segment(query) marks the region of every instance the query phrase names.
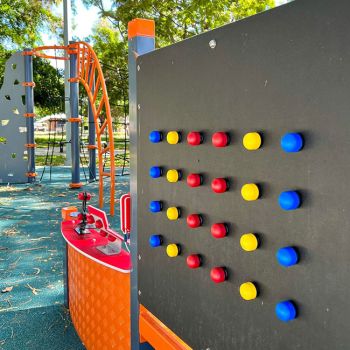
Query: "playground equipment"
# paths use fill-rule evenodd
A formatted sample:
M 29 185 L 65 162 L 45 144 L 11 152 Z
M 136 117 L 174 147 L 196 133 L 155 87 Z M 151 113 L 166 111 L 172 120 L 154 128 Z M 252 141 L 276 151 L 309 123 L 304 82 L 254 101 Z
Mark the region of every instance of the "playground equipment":
M 126 344 L 106 330 L 103 335 L 110 349 L 139 349 L 145 340 L 156 349 L 207 349 L 214 350 L 249 349 L 289 350 L 300 349 L 347 349 L 350 342 L 347 319 L 350 312 L 348 254 L 350 222 L 348 218 L 349 198 L 349 143 L 348 139 L 350 102 L 348 96 L 350 82 L 348 1 L 312 1 L 298 1 L 155 51 L 152 22 L 141 20 L 132 21 L 129 28 L 129 48 L 131 140 L 131 182 L 132 222 L 130 235 L 132 267 L 130 279 L 121 288 L 130 287 L 130 332 L 131 341 Z M 68 270 L 79 271 L 79 261 L 68 263 Z M 103 348 L 101 343 L 93 343 L 88 348 Z M 98 287 L 109 286 L 101 277 Z M 103 311 L 107 318 L 112 313 Z
M 72 176 L 71 188 L 79 188 L 83 185 L 80 181 L 80 148 L 79 125 L 82 121 L 79 116 L 78 93 L 78 84 L 83 85 L 89 100 L 89 124 L 93 122 L 95 127 L 90 128 L 88 150 L 89 148 L 90 163 L 94 163 L 96 149 L 99 167 L 99 206 L 103 207 L 104 195 L 104 179 L 110 178 L 110 212 L 114 216 L 115 204 L 115 166 L 113 124 L 106 86 L 101 66 L 97 57 L 90 45 L 84 42 L 74 42 L 67 46 L 42 46 L 13 55 L 7 63 L 6 68 L 5 81 L 1 91 L 1 108 L 9 119 L 3 119 L 1 123 L 0 136 L 1 155 L 4 166 L 0 170 L 0 179 L 2 183 L 34 182 L 37 175 L 35 171 L 34 109 L 33 90 L 36 82 L 33 82 L 32 57 L 35 56 L 49 59 L 70 60 L 70 94 L 71 116 L 68 120 L 71 124 Z M 58 56 L 56 52 L 64 50 L 69 54 L 68 58 L 63 55 Z M 108 154 L 109 168 L 105 167 L 107 153 Z M 48 50 L 54 50 L 55 55 L 47 54 Z M 106 136 L 106 144 L 102 143 L 102 136 Z M 20 120 L 19 115 L 26 118 Z

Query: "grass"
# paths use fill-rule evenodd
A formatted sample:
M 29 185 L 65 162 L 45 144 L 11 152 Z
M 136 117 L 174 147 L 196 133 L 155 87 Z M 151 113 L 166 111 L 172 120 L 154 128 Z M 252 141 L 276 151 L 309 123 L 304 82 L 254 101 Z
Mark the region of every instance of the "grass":
M 65 163 L 65 156 L 63 155 L 53 155 L 52 158 L 52 166 L 63 166 Z M 40 166 L 44 166 L 45 164 L 46 156 L 36 156 L 36 165 Z M 116 167 L 122 167 L 124 162 L 122 157 L 118 156 L 115 160 Z M 86 154 L 86 161 L 83 157 L 80 162 L 85 166 L 89 165 L 88 164 L 88 157 Z M 51 154 L 49 154 L 47 161 L 47 165 L 50 165 L 51 161 Z M 105 164 L 105 166 L 109 167 L 110 166 L 110 162 L 108 158 L 107 157 Z M 131 158 L 130 157 L 130 153 L 131 152 L 127 151 L 126 156 L 127 159 Z M 129 167 L 129 161 L 127 160 L 125 165 Z M 97 166 L 98 164 L 98 159 L 97 161 Z

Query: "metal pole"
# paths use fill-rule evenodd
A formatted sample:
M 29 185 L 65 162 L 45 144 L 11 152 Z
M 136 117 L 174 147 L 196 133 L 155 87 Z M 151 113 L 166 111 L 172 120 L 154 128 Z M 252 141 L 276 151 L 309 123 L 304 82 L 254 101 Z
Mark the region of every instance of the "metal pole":
M 95 180 L 96 178 L 96 154 L 95 127 L 94 118 L 90 101 L 89 100 L 88 109 L 88 119 L 89 135 L 88 139 L 89 145 L 89 179 L 91 180 Z M 95 78 L 94 73 L 92 77 L 93 81 L 92 88 L 92 93 L 94 93 L 95 85 Z M 89 76 L 90 76 L 92 67 L 90 65 Z
M 25 85 L 26 107 L 26 111 L 27 115 L 26 122 L 27 133 L 27 137 L 28 167 L 28 171 L 27 175 L 29 184 L 35 182 L 35 145 L 34 126 L 34 96 L 33 91 L 34 85 Z M 25 83 L 33 83 L 33 58 L 31 54 L 24 56 L 25 66 Z M 32 51 L 29 49 L 24 49 L 25 52 Z
M 138 148 L 138 130 L 137 87 L 137 67 L 136 56 L 155 50 L 154 25 L 154 21 L 139 19 L 129 22 L 128 26 L 129 36 L 128 62 L 129 72 L 129 105 L 130 127 L 130 168 L 131 172 L 130 183 L 130 187 L 132 208 L 131 241 L 131 250 L 132 264 L 133 268 L 131 274 L 131 346 L 132 350 L 140 350 L 139 335 L 139 313 L 138 290 L 138 255 L 137 234 L 138 230 L 137 225 L 138 216 L 137 205 L 137 195 L 138 191 L 137 176 L 138 166 L 137 168 Z
M 79 82 L 73 80 L 78 76 L 77 67 L 77 52 L 74 52 L 74 48 L 71 48 L 70 53 L 70 93 L 70 102 L 71 118 L 67 121 L 71 121 L 71 148 L 72 170 L 72 181 L 70 185 L 71 188 L 79 188 L 83 185 L 80 181 L 80 148 L 79 125 L 79 109 L 78 98 L 79 94 L 78 90 L 79 86 Z
M 64 63 L 64 74 L 65 108 L 65 113 L 67 121 L 71 117 L 70 106 L 70 85 L 68 79 L 70 76 L 70 70 L 69 61 L 65 60 Z M 71 37 L 71 25 L 70 21 L 71 5 L 71 0 L 64 0 L 63 3 L 64 28 L 64 45 L 67 46 L 69 45 L 69 41 Z M 66 122 L 66 158 L 65 165 L 69 166 L 72 164 L 71 153 L 71 144 L 68 142 L 70 141 L 71 127 L 70 123 Z M 65 51 L 65 57 L 69 58 L 67 51 Z

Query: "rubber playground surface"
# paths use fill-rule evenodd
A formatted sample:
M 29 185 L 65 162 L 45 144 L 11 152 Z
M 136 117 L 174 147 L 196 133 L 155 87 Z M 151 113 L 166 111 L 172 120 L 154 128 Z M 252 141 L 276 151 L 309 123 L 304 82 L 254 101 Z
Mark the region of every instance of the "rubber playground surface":
M 0 187 L 0 331 L 0 349 L 26 349 L 75 350 L 84 349 L 71 323 L 68 311 L 64 308 L 63 267 L 65 244 L 60 232 L 61 208 L 70 205 L 77 205 L 80 209 L 81 203 L 77 198 L 78 190 L 71 190 L 67 187 L 70 182 L 70 169 L 65 167 L 52 167 L 52 179 L 50 183 L 48 171 L 46 172 L 41 183 L 33 185 L 13 185 Z M 124 176 L 117 177 L 116 198 L 129 191 L 129 176 Z M 94 195 L 90 204 L 97 206 L 98 198 L 98 182 L 87 185 L 83 188 Z M 119 231 L 119 206 L 117 202 L 115 218 L 110 218 L 111 227 Z M 108 214 L 109 201 L 107 197 L 105 208 Z M 108 182 L 104 193 L 109 193 Z M 38 172 L 40 177 L 42 169 L 38 168 Z

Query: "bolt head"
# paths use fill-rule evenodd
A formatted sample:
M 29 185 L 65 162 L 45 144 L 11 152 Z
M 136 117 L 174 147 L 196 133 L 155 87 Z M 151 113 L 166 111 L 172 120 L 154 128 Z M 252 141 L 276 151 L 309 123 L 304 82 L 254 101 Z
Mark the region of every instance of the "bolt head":
M 212 50 L 213 49 L 215 48 L 217 44 L 215 39 L 213 39 L 209 41 L 209 46 Z

